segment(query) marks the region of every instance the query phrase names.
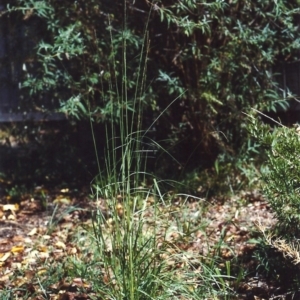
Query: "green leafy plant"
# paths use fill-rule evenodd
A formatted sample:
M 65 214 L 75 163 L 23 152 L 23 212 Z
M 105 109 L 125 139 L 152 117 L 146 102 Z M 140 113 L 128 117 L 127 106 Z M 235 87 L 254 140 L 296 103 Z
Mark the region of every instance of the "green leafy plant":
M 254 135 L 258 139 L 264 148 L 266 153 L 266 170 L 262 175 L 263 183 L 262 188 L 265 193 L 278 222 L 278 226 L 286 236 L 290 235 L 294 237 L 298 235 L 300 208 L 299 209 L 300 198 L 299 192 L 300 166 L 297 158 L 297 154 L 300 150 L 300 140 L 297 128 L 288 128 L 284 126 L 280 126 L 273 128 L 267 125 L 260 124 L 252 118 L 252 130 Z
M 134 109 L 133 101 L 139 74 L 140 49 L 143 43 L 143 25 L 149 20 L 148 36 L 151 43 L 147 59 L 153 63 L 147 65 L 144 93 L 139 95 L 147 114 L 142 127 L 144 131 L 167 106 L 169 110 L 156 122 L 152 135 L 182 164 L 181 168 L 194 168 L 195 164 L 203 166 L 212 166 L 219 154 L 235 155 L 249 142 L 249 136 L 245 135 L 247 122 L 241 112 L 250 107 L 275 111 L 280 107 L 286 110 L 289 100 L 283 97 L 281 87 L 278 83 L 284 62 L 297 61 L 299 40 L 297 17 L 299 10 L 297 1 L 277 1 L 271 4 L 267 1 L 249 2 L 233 1 L 229 3 L 220 1 L 211 2 L 186 0 L 153 3 L 148 1 L 122 1 L 112 5 L 106 1 L 65 1 L 63 5 L 56 1 L 16 0 L 9 4 L 10 18 L 25 25 L 24 36 L 36 46 L 19 59 L 23 64 L 22 80 L 24 89 L 20 91 L 24 106 L 29 105 L 33 109 L 47 110 L 43 105 L 43 98 L 51 99 L 51 104 L 61 105 L 61 110 L 74 119 L 91 118 L 98 122 L 118 122 L 125 104 L 129 112 Z M 114 82 L 114 77 L 122 75 L 123 57 L 119 50 L 123 48 L 125 40 L 127 47 L 127 102 L 110 101 L 111 97 L 117 100 L 122 89 L 120 82 Z M 170 173 L 175 173 L 164 166 L 173 164 L 164 155 L 158 165 Z M 122 15 L 125 7 L 129 16 L 127 27 L 123 30 Z M 38 32 L 31 33 L 30 25 L 38 21 Z M 174 106 L 168 107 L 176 96 L 181 96 Z
M 299 172 L 300 168 L 298 156 L 300 149 L 300 138 L 297 124 L 294 128 L 288 128 L 273 120 L 277 126 L 271 127 L 258 121 L 254 116 L 250 116 L 250 124 L 251 132 L 261 145 L 261 152 L 265 157 L 265 165 L 261 177 L 261 187 L 273 212 L 277 222 L 273 228 L 265 228 L 258 224 L 258 227 L 263 236 L 258 246 L 255 256 L 259 263 L 258 270 L 263 272 L 272 278 L 276 277 L 276 280 L 282 282 L 285 287 L 290 289 L 297 290 L 299 286 L 299 279 L 296 270 L 299 263 L 299 255 L 300 253 L 298 241 L 299 237 L 300 213 L 300 197 L 299 190 L 300 174 Z M 292 278 L 286 274 L 295 274 Z
M 168 39 L 168 52 L 160 52 L 168 62 L 161 71 L 167 74 L 173 72 L 171 81 L 165 76 L 164 86 L 160 87 L 160 92 L 165 91 L 166 95 L 174 90 L 172 84 L 177 81 L 177 89 L 187 88 L 187 92 L 183 95 L 179 106 L 173 106 L 168 114 L 168 120 L 171 120 L 168 133 L 172 144 L 176 149 L 180 149 L 176 157 L 188 167 L 188 164 L 195 166 L 195 161 L 202 165 L 208 162 L 213 163 L 219 154 L 224 154 L 228 157 L 236 157 L 240 148 L 245 148 L 250 138 L 246 131 L 247 123 L 241 111 L 254 106 L 259 109 L 276 111 L 280 107 L 286 109 L 288 105 L 287 99 L 283 99 L 276 74 L 282 72 L 281 63 L 287 53 L 291 53 L 290 60 L 298 57 L 295 46 L 299 40 L 299 35 L 295 32 L 294 15 L 298 10 L 298 3 L 294 1 L 288 3 L 281 1 L 271 4 L 265 1 L 255 2 L 246 2 L 234 1 L 229 3 L 217 1 L 206 3 L 202 1 L 171 1 L 167 5 L 159 0 L 155 7 L 163 26 L 156 31 L 167 32 L 172 36 Z M 180 157 L 181 148 L 186 155 L 188 148 L 190 156 Z M 289 35 L 294 37 L 289 41 Z M 283 22 L 277 22 L 282 18 Z

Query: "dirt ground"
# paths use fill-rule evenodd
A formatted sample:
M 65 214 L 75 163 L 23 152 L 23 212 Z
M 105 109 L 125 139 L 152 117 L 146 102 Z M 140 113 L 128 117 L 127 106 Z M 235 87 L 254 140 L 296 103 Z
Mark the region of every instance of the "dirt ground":
M 2 197 L 0 208 L 0 289 L 21 287 L 30 292 L 36 292 L 37 288 L 34 282 L 35 275 L 45 276 L 46 271 L 44 261 L 62 261 L 67 255 L 76 255 L 80 256 L 81 250 L 73 241 L 72 237 L 79 234 L 82 230 L 82 224 L 90 224 L 92 212 L 95 208 L 95 202 L 91 201 L 88 188 L 74 192 L 67 189 L 54 189 L 49 191 L 40 187 L 31 195 L 24 195 L 14 203 L 7 197 Z M 269 228 L 273 226 L 275 221 L 267 203 L 257 190 L 252 192 L 244 192 L 225 200 L 212 199 L 203 206 L 202 200 L 190 198 L 186 201 L 182 213 L 183 219 L 196 223 L 207 224 L 193 232 L 192 240 L 181 246 L 185 251 L 204 255 L 208 254 L 221 239 L 224 244 L 219 255 L 225 260 L 230 260 L 242 264 L 248 273 L 240 280 L 232 283 L 233 295 L 232 299 L 300 299 L 284 290 L 284 288 L 256 273 L 257 262 L 252 258 L 256 245 L 250 242 L 259 236 L 257 224 Z M 81 279 L 75 279 L 71 282 L 67 283 L 62 280 L 53 285 L 53 295 L 58 295 L 60 290 L 67 291 L 69 297 L 50 299 L 89 299 L 89 293 L 79 295 L 79 288 L 85 285 L 86 290 L 89 291 L 88 283 L 83 283 Z M 180 197 L 173 202 L 174 207 L 179 206 L 182 200 Z M 103 199 L 102 208 L 105 214 L 110 214 L 107 210 Z M 20 269 L 25 270 L 21 274 Z

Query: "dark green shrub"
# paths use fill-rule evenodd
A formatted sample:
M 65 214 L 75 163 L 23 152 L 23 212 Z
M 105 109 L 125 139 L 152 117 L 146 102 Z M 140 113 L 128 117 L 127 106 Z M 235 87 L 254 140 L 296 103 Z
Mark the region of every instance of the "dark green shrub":
M 171 106 L 164 121 L 170 124 L 168 134 L 173 145 L 180 143 L 184 158 L 177 154 L 181 162 L 190 159 L 190 163 L 194 166 L 197 161 L 202 163 L 213 160 L 220 153 L 224 152 L 232 156 L 237 155 L 238 151 L 250 139 L 245 128 L 247 123 L 242 112 L 251 107 L 255 107 L 262 110 L 276 110 L 279 105 L 286 105 L 271 70 L 275 70 L 274 66 L 280 67 L 282 61 L 297 59 L 299 36 L 297 19 L 299 9 L 296 1 L 279 1 L 275 2 L 263 1 L 210 1 L 212 2 L 186 0 L 187 1 L 161 1 L 154 7 L 159 16 L 154 16 L 153 21 L 159 22 L 159 17 L 162 23 L 161 27 L 150 26 L 150 35 L 159 36 L 156 40 L 151 39 L 152 43 L 163 45 L 156 52 L 155 61 L 160 63 L 159 67 L 161 70 L 157 89 L 160 95 L 164 95 L 160 100 L 160 105 L 164 107 L 169 103 L 170 95 L 186 90 L 177 105 Z
M 297 154 L 300 153 L 300 138 L 298 128 L 289 128 L 282 126 L 271 129 L 269 125 L 264 125 L 252 120 L 252 129 L 255 136 L 261 143 L 264 147 L 266 154 L 266 168 L 262 175 L 262 188 L 278 221 L 278 229 L 287 237 L 294 237 L 299 235 L 300 215 L 300 161 Z
M 150 2 L 146 1 L 129 1 L 112 3 L 108 1 L 44 1 L 16 0 L 10 7 L 16 22 L 28 22 L 34 17 L 40 19 L 44 25 L 41 40 L 36 42 L 36 53 L 31 52 L 30 57 L 25 63 L 24 80 L 24 100 L 26 93 L 44 95 L 53 101 L 61 103 L 61 110 L 76 118 L 91 117 L 93 121 L 118 121 L 125 103 L 119 103 L 122 87 L 118 83 L 123 71 L 127 71 L 128 100 L 126 104 L 129 111 L 134 109 L 131 99 L 138 95 L 144 103 L 144 129 L 156 120 L 154 138 L 161 141 L 184 167 L 202 165 L 210 166 L 221 152 L 232 156 L 237 155 L 238 151 L 249 139 L 245 129 L 247 125 L 242 111 L 252 107 L 263 110 L 276 110 L 279 105 L 286 107 L 287 103 L 282 98 L 272 70 L 279 69 L 282 62 L 297 60 L 299 39 L 298 20 L 299 10 L 297 1 L 218 1 L 206 2 L 201 0 L 167 1 Z M 140 52 L 144 40 L 143 29 L 149 17 L 147 37 L 150 41 L 150 47 L 142 52 L 148 52 L 147 75 L 143 80 L 136 70 L 145 57 Z M 147 86 L 144 93 L 138 93 L 140 86 Z M 163 157 L 159 165 L 170 165 Z M 155 119 L 168 107 L 159 120 Z M 111 107 L 115 113 L 110 116 Z
M 278 123 L 273 127 L 259 122 L 257 116 L 251 116 L 250 127 L 251 131 L 254 136 L 261 144 L 261 155 L 265 158 L 263 170 L 261 177 L 261 189 L 267 200 L 273 213 L 276 221 L 273 227 L 267 228 L 261 224 L 257 224 L 259 229 L 263 236 L 258 242 L 258 246 L 255 252 L 255 258 L 258 262 L 257 269 L 258 273 L 266 275 L 269 279 L 274 280 L 286 290 L 299 291 L 299 278 L 297 270 L 299 267 L 299 257 L 300 251 L 299 247 L 300 203 L 300 165 L 298 155 L 300 148 L 300 142 L 299 127 L 288 128 Z

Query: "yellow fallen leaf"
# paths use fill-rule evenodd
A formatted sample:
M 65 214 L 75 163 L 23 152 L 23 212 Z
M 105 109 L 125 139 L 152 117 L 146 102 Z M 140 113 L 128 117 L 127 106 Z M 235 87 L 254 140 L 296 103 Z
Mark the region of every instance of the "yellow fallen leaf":
M 11 253 L 9 252 L 7 252 L 3 254 L 1 252 L 0 257 L 0 262 L 3 262 L 7 260 L 8 258 L 9 256 L 10 258 Z
M 14 246 L 13 248 L 12 246 L 11 252 L 14 253 L 19 253 L 24 251 L 24 246 Z
M 23 277 L 18 277 L 14 280 L 14 284 L 19 287 L 21 287 L 23 285 L 27 283 L 27 278 Z
M 70 204 L 71 200 L 69 198 L 60 196 L 56 198 L 53 202 L 55 204 L 66 204 L 66 205 Z
M 44 268 L 43 268 L 39 270 L 38 270 L 37 274 L 40 275 L 44 274 L 48 272 L 48 270 Z
M 68 193 L 69 191 L 69 189 L 67 188 L 63 189 L 61 189 L 60 192 L 63 193 Z
M 41 252 L 47 252 L 48 250 L 47 246 L 43 245 L 39 245 L 41 246 L 38 246 L 38 250 Z
M 18 211 L 19 209 L 19 205 L 17 204 L 6 204 L 2 206 L 3 211 L 7 211 L 9 210 L 14 211 Z

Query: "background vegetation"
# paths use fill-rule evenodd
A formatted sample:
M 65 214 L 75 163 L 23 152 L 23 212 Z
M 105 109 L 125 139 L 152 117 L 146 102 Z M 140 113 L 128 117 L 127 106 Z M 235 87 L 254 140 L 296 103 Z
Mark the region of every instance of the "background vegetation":
M 144 109 L 143 128 L 149 128 L 148 134 L 168 150 L 176 160 L 170 161 L 168 155 L 158 155 L 156 163 L 164 173 L 179 175 L 182 171 L 212 166 L 217 161 L 242 159 L 247 160 L 248 150 L 254 148 L 246 129 L 247 123 L 243 112 L 252 107 L 266 111 L 288 107 L 278 84 L 277 72 L 281 72 L 283 63 L 297 60 L 299 41 L 297 1 L 211 1 L 158 1 L 154 3 L 146 1 L 125 2 L 127 15 L 124 33 L 124 5 L 122 1 L 114 5 L 104 1 L 65 1 L 63 5 L 60 1 L 39 1 L 19 0 L 9 4 L 10 14 L 1 16 L 13 20 L 24 30 L 24 53 L 19 52 L 23 60 L 23 88 L 20 92 L 25 108 L 46 110 L 45 99 L 74 119 L 92 118 L 93 122 L 118 122 L 123 104 L 118 101 L 122 87 L 113 79 L 122 77 L 122 68 L 127 67 L 128 99 L 134 98 L 138 75 L 137 71 L 143 39 L 144 26 L 149 18 L 147 33 L 149 44 L 147 59 L 146 91 L 141 95 Z M 127 48 L 126 67 L 122 54 L 125 44 Z M 127 101 L 127 109 L 133 110 L 132 101 Z M 115 113 L 110 115 L 111 105 Z M 161 118 L 154 122 L 163 111 Z M 113 70 L 110 65 L 114 59 Z M 156 145 L 149 145 L 152 150 Z

